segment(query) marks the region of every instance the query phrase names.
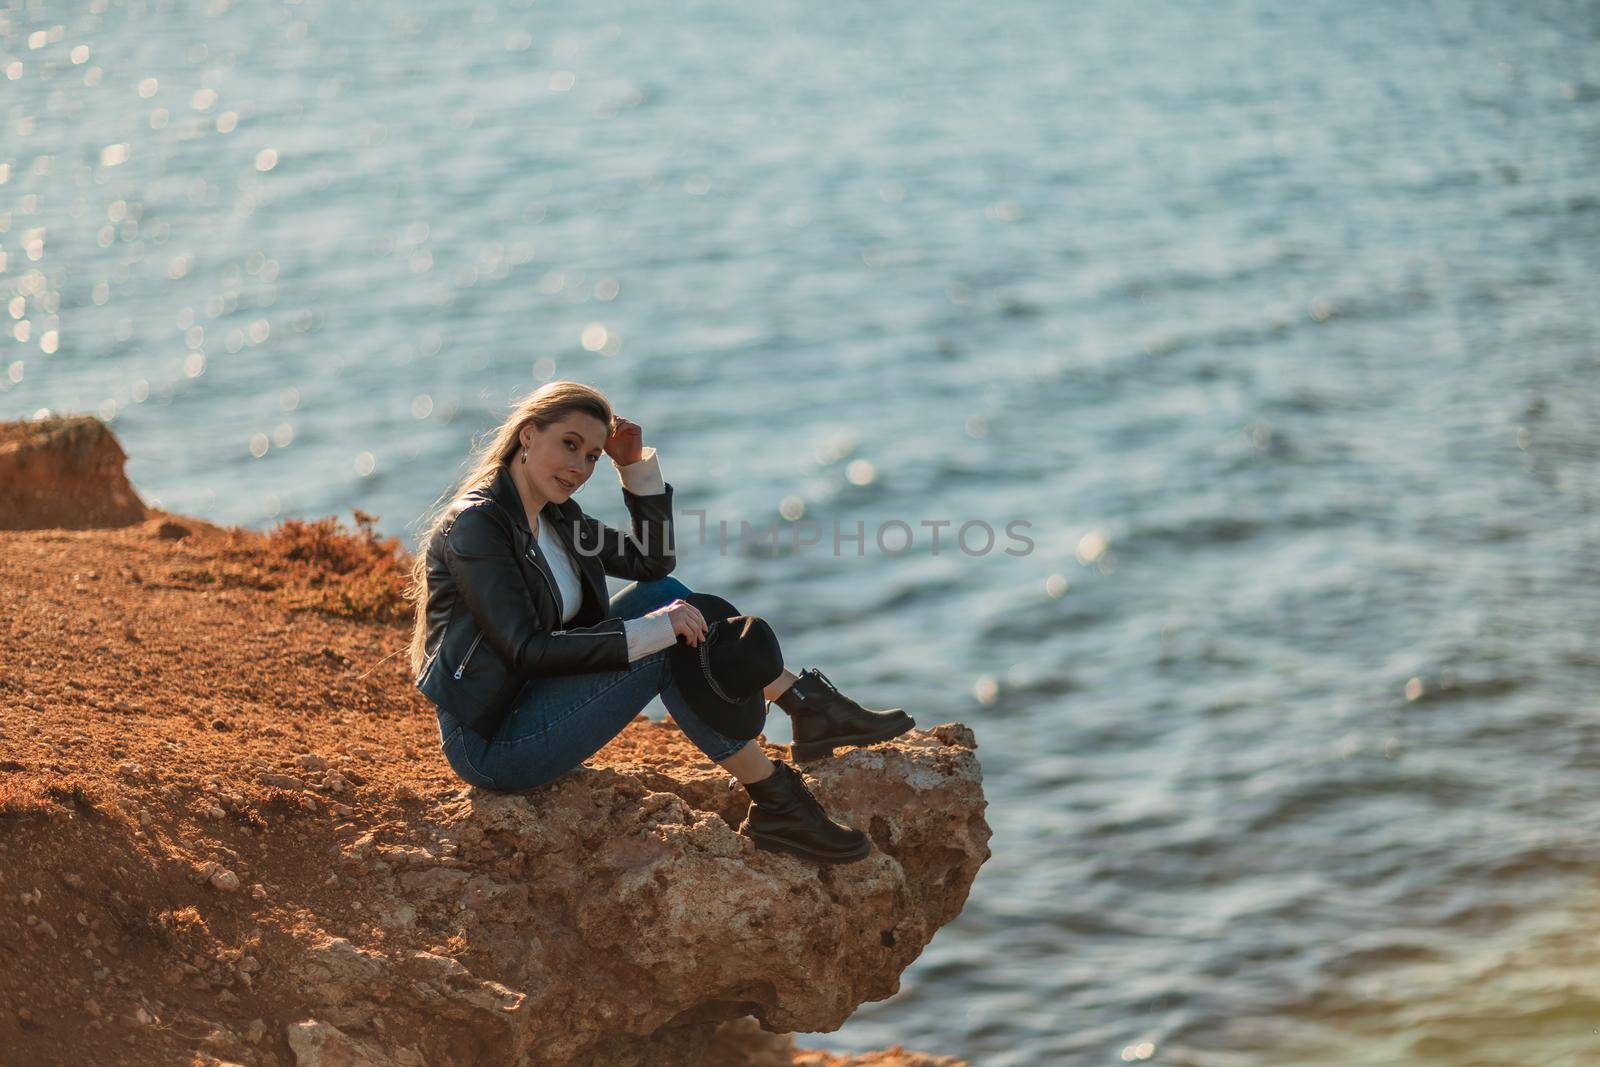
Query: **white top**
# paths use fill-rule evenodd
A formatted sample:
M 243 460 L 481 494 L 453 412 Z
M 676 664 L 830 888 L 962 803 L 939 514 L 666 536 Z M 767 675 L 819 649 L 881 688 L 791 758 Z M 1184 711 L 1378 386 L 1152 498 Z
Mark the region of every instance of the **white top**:
M 554 532 L 549 522 L 540 522 L 536 537 L 541 552 L 555 578 L 559 602 L 561 606 L 560 621 L 564 624 L 571 620 L 581 604 L 582 592 L 581 579 L 572 559 L 559 535 Z
M 572 619 L 581 605 L 582 595 L 581 574 L 560 536 L 541 520 L 536 536 L 539 548 L 554 575 L 561 609 L 560 621 L 564 624 Z M 677 636 L 668 617 L 626 619 L 624 625 L 629 662 L 674 644 Z M 656 495 L 666 491 L 654 447 L 646 447 L 639 462 L 616 468 L 623 487 L 638 496 Z

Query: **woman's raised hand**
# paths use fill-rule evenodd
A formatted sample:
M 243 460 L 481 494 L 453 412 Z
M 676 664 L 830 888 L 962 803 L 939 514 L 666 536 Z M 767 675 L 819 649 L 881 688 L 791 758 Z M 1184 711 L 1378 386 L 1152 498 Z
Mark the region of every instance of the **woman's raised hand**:
M 702 613 L 692 604 L 681 599 L 677 599 L 662 607 L 648 613 L 646 617 L 657 617 L 663 615 L 669 616 L 676 635 L 684 638 L 687 644 L 692 647 L 696 646 L 704 639 L 708 632 L 708 625 Z
M 616 466 L 621 467 L 638 462 L 642 457 L 643 444 L 641 427 L 632 421 L 619 417 L 615 417 L 613 426 L 604 446 L 604 450 Z

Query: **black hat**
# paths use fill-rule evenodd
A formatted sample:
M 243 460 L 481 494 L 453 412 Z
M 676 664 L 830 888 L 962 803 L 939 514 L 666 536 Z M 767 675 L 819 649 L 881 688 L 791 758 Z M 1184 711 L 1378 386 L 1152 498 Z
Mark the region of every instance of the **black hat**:
M 682 598 L 697 607 L 708 622 L 708 633 L 698 646 L 690 647 L 682 638 L 666 652 L 674 680 L 692 710 L 718 732 L 735 739 L 745 740 L 757 737 L 765 723 L 766 710 L 765 687 L 780 676 L 784 668 L 779 643 L 769 623 L 757 616 L 740 614 L 730 602 L 711 594 L 691 593 Z

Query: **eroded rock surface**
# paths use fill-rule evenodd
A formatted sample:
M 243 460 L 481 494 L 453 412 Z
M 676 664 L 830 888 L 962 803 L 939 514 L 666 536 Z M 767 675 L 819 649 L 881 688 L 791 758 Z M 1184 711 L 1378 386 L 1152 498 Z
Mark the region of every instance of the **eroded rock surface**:
M 116 438 L 100 420 L 89 415 L 33 421 L 0 423 L 0 529 L 93 528 L 125 526 L 145 520 L 147 511 L 124 474 L 126 456 Z
M 752 1016 L 777 1032 L 836 1030 L 859 1004 L 895 993 L 900 973 L 958 910 L 988 848 L 978 767 L 966 728 L 949 725 L 814 766 L 813 787 L 829 808 L 871 830 L 878 847 L 867 860 L 826 869 L 754 848 L 719 810 L 697 809 L 675 792 L 655 791 L 627 769 L 632 760 L 578 772 L 530 794 L 500 794 L 465 788 L 436 806 L 427 821 L 434 848 L 384 843 L 381 836 L 354 840 L 335 869 L 360 886 L 380 914 L 446 914 L 460 949 L 453 954 L 358 945 L 333 933 L 307 933 L 294 968 L 305 1014 L 378 1047 L 388 1047 L 372 1023 L 381 1014 L 429 1018 L 430 1026 L 390 1052 L 420 1055 L 430 1064 L 523 1063 L 551 1065 L 696 1062 L 720 1021 Z M 667 727 L 642 721 L 629 730 L 660 735 L 650 747 L 673 749 Z
M 296 577 L 301 560 L 360 558 L 374 543 L 317 527 L 312 554 L 260 534 L 157 513 L 129 527 L 0 532 L 0 774 L 0 1060 L 11 1062 L 447 1067 L 482 1064 L 540 1067 L 725 1064 L 729 1049 L 816 1065 L 868 1063 L 795 1049 L 786 1032 L 835 1030 L 860 1004 L 895 993 L 902 971 L 960 909 L 989 845 L 973 734 L 958 723 L 937 726 L 805 768 L 827 808 L 871 833 L 877 849 L 860 863 L 821 868 L 755 847 L 734 832 L 748 799 L 670 723 L 637 719 L 583 768 L 540 790 L 507 796 L 465 787 L 443 761 L 431 706 L 413 688 L 401 653 L 409 632 L 383 605 L 391 569 L 335 567 Z M 872 1062 L 944 1064 L 929 1057 Z

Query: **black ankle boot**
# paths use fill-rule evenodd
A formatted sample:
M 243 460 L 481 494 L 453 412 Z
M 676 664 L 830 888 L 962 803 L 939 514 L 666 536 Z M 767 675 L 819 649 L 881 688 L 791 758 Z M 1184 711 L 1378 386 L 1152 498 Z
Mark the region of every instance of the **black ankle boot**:
M 916 722 L 901 709 L 871 710 L 846 697 L 819 670 L 807 669 L 774 702 L 791 716 L 794 740 L 791 752 L 796 761 L 809 761 L 830 757 L 835 747 L 867 745 L 896 737 L 914 728 Z
M 787 852 L 819 863 L 839 863 L 861 859 L 871 852 L 871 840 L 862 832 L 833 821 L 806 787 L 801 774 L 782 760 L 775 762 L 775 772 L 763 781 L 745 784 L 753 802 L 738 832 L 752 839 L 758 848 Z

